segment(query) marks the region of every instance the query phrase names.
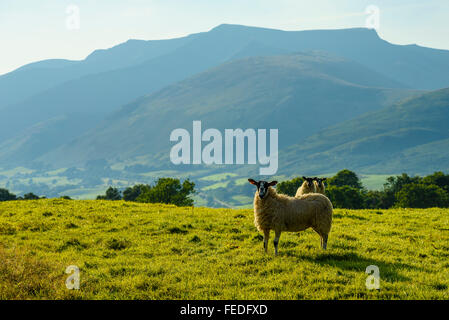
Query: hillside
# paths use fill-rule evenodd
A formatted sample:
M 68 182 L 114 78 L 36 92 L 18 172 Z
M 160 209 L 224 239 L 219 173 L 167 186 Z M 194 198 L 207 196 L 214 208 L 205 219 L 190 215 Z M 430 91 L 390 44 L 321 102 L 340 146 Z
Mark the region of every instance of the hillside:
M 43 60 L 25 65 L 13 71 L 6 74 L 0 75 L 0 109 L 23 101 L 35 95 L 72 80 L 84 77 L 91 74 L 95 74 L 128 67 L 165 54 L 176 49 L 190 39 L 188 36 L 183 38 L 166 40 L 131 40 L 108 49 L 100 49 L 93 52 L 83 60 L 76 61 L 60 59 Z
M 0 77 L 0 108 L 6 116 L 0 117 L 0 140 L 14 139 L 23 141 L 31 127 L 39 126 L 44 131 L 62 133 L 65 141 L 81 136 L 123 105 L 128 104 L 141 96 L 150 94 L 167 86 L 229 61 L 246 57 L 268 56 L 315 50 L 327 52 L 370 69 L 391 80 L 385 86 L 393 88 L 435 89 L 449 86 L 446 75 L 449 70 L 449 55 L 448 51 L 412 46 L 393 45 L 379 38 L 375 31 L 361 28 L 337 30 L 287 31 L 232 25 L 221 25 L 211 30 L 177 39 L 154 41 L 132 40 L 107 50 L 98 50 L 81 61 L 52 60 L 33 63 Z M 22 164 L 30 161 L 37 155 L 18 152 L 14 159 Z M 62 139 L 49 139 L 45 152 L 55 148 L 62 143 Z M 72 119 L 73 123 L 53 121 L 60 118 Z M 4 163 L 0 161 L 0 165 L 8 167 L 9 162 Z M 47 123 L 50 127 L 44 128 Z
M 449 89 L 443 89 L 421 95 L 368 114 L 356 118 L 323 130 L 300 143 L 291 147 L 283 156 L 284 164 L 292 171 L 299 167 L 303 170 L 318 172 L 331 172 L 337 168 L 348 167 L 354 170 L 366 173 L 392 173 L 405 172 L 419 174 L 424 174 L 439 170 L 449 171 Z
M 110 116 L 98 127 L 64 146 L 37 159 L 49 165 L 65 167 L 79 165 L 92 160 L 105 159 L 110 163 L 139 161 L 143 164 L 154 169 L 166 169 L 172 167 L 168 157 L 172 144 L 169 140 L 170 132 L 177 128 L 185 128 L 191 131 L 193 120 L 201 120 L 204 129 L 211 128 L 222 130 L 226 128 L 280 128 L 279 147 L 284 148 L 328 126 L 374 110 L 415 93 L 411 90 L 388 88 L 394 86 L 394 81 L 356 63 L 321 52 L 306 53 L 266 57 L 253 57 L 229 62 L 142 98 L 124 107 L 118 112 Z
M 449 276 L 447 254 L 449 239 L 449 211 L 444 209 L 412 210 L 335 210 L 327 251 L 319 250 L 319 237 L 312 230 L 302 232 L 300 238 L 294 233 L 283 233 L 280 239 L 278 256 L 274 257 L 272 240 L 267 254 L 263 253 L 261 236 L 254 227 L 252 210 L 237 210 L 198 208 L 180 208 L 171 206 L 105 201 L 55 200 L 0 202 L 0 299 L 254 299 L 448 299 Z M 65 281 L 68 276 L 64 272 L 70 264 L 80 267 L 80 290 L 66 290 Z M 380 290 L 367 290 L 365 283 L 368 275 L 364 272 L 369 265 L 379 266 L 380 274 Z

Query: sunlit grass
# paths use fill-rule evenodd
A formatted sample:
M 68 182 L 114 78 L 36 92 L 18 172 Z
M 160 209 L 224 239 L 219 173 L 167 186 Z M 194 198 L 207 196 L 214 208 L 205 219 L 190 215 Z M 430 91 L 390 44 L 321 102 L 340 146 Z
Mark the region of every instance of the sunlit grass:
M 275 258 L 271 240 L 268 254 L 263 253 L 261 237 L 254 227 L 252 210 L 211 209 L 207 208 L 178 208 L 173 206 L 101 201 L 51 200 L 1 202 L 0 207 L 0 299 L 7 299 L 232 299 L 449 299 L 449 209 L 409 210 L 336 210 L 327 252 L 319 249 L 319 237 L 311 230 L 300 233 L 283 233 L 280 240 L 280 254 Z M 65 285 L 65 267 L 76 264 L 81 270 L 81 290 L 68 290 Z M 365 268 L 371 264 L 380 267 L 381 290 L 367 291 Z

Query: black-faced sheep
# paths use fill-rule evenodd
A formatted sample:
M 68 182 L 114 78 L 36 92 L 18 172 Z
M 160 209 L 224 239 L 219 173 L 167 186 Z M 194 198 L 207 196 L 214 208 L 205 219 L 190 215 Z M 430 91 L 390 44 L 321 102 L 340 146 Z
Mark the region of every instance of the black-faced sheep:
M 301 198 L 290 197 L 282 194 L 278 194 L 272 187 L 276 185 L 277 181 L 268 182 L 264 181 L 256 181 L 252 179 L 247 180 L 258 188 L 254 197 L 254 212 L 255 218 L 254 223 L 258 230 L 264 234 L 264 248 L 266 253 L 267 251 L 270 230 L 275 230 L 274 246 L 276 255 L 278 252 L 278 245 L 280 236 L 282 231 L 295 232 L 302 231 L 310 227 L 320 235 L 322 248 L 326 250 L 328 237 L 331 228 L 333 208 L 332 204 L 326 196 L 316 193 L 303 195 Z
M 312 193 L 316 193 L 316 186 L 314 182 L 314 178 L 308 178 L 303 176 L 304 181 L 303 183 L 297 190 L 295 197 L 298 198 L 304 195 L 305 194 Z
M 324 195 L 325 193 L 325 186 L 324 182 L 325 180 L 326 182 L 327 178 L 321 178 L 316 177 L 312 178 L 314 179 L 316 193 L 320 193 Z

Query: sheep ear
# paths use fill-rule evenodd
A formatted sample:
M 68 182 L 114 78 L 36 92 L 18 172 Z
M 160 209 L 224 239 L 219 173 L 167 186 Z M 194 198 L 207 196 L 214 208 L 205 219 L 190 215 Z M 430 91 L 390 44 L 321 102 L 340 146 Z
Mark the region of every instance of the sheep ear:
M 277 181 L 273 181 L 268 184 L 270 186 L 275 186 L 278 182 Z
M 256 181 L 252 179 L 248 179 L 249 183 L 254 184 L 252 185 L 257 185 L 257 182 Z
M 328 179 L 326 178 L 322 178 L 322 181 L 326 181 Z
M 304 176 L 301 177 L 305 180 L 306 180 L 308 179 Z

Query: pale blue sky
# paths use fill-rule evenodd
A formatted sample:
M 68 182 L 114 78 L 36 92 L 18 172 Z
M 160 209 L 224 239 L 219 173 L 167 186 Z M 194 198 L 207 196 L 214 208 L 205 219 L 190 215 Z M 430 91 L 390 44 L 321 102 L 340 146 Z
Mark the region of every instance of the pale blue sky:
M 289 30 L 326 29 L 358 27 L 364 27 L 367 16 L 364 11 L 368 5 L 376 5 L 380 11 L 380 22 L 378 33 L 383 39 L 396 44 L 417 44 L 434 48 L 449 49 L 449 1 L 445 0 L 367 0 L 315 0 L 311 1 L 289 0 L 176 0 L 22 0 L 0 0 L 0 74 L 8 72 L 24 64 L 48 58 L 83 59 L 94 50 L 100 48 L 108 48 L 131 38 L 148 40 L 177 37 L 208 30 L 222 23 L 230 23 Z M 66 26 L 67 7 L 72 4 L 78 6 L 80 11 L 80 30 L 68 30 Z

